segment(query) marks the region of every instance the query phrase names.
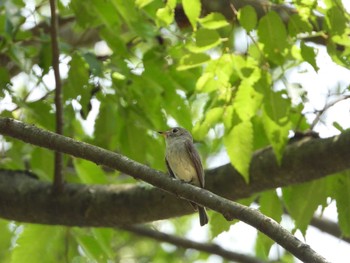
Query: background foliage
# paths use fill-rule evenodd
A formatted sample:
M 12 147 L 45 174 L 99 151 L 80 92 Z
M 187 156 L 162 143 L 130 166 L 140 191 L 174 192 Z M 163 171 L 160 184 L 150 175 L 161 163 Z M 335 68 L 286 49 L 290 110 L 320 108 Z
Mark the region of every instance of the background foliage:
M 164 170 L 164 143 L 154 132 L 176 124 L 191 130 L 205 163 L 226 151 L 232 164 L 249 184 L 249 165 L 253 152 L 271 144 L 279 162 L 289 138 L 297 132 L 304 132 L 318 128 L 305 116 L 305 105 L 309 99 L 306 88 L 292 85 L 294 81 L 287 78 L 288 72 L 307 62 L 316 72 L 320 69 L 315 58 L 320 49 L 325 49 L 334 62 L 349 70 L 350 64 L 349 16 L 340 1 L 323 1 L 321 6 L 317 1 L 293 1 L 292 7 L 283 5 L 284 1 L 269 1 L 269 11 L 262 15 L 254 4 L 238 8 L 234 2 L 223 11 L 213 10 L 204 1 L 194 0 L 170 1 L 147 0 L 125 1 L 116 0 L 98 1 L 92 0 L 84 1 L 58 1 L 60 33 L 59 38 L 61 76 L 63 81 L 64 115 L 64 135 L 115 151 L 154 168 Z M 49 6 L 47 1 L 6 0 L 0 3 L 0 48 L 1 52 L 0 85 L 1 115 L 13 117 L 49 130 L 55 130 L 54 90 L 49 25 Z M 137 238 L 125 232 L 108 229 L 85 229 L 23 224 L 1 220 L 0 261 L 5 262 L 22 262 L 24 257 L 34 262 L 103 262 L 130 257 L 138 261 L 162 261 L 177 262 L 182 256 L 187 261 L 206 259 L 208 255 L 185 251 L 179 248 L 159 246 L 156 242 Z M 350 178 L 347 172 L 300 185 L 287 187 L 277 194 L 275 189 L 242 201 L 247 205 L 258 200 L 262 212 L 280 222 L 285 208 L 294 221 L 295 228 L 305 234 L 317 207 L 324 208 L 335 199 L 337 205 L 339 224 L 343 236 L 350 237 Z M 3 169 L 30 169 L 43 180 L 53 180 L 53 152 L 6 138 L 2 140 L 2 156 L 0 164 Z M 83 160 L 75 160 L 65 155 L 64 173 L 68 182 L 96 184 L 135 182 L 113 171 L 109 171 Z M 259 233 L 256 240 L 256 257 L 267 260 L 273 242 Z M 210 239 L 229 229 L 230 224 L 217 215 L 211 214 Z M 189 229 L 192 217 L 171 220 L 171 230 L 183 236 Z M 342 98 L 349 95 L 349 87 L 338 85 L 335 79 L 331 98 Z M 341 133 L 343 124 L 333 123 Z M 314 112 L 313 118 L 322 121 L 318 113 Z M 276 6 L 284 10 L 285 16 L 278 10 Z

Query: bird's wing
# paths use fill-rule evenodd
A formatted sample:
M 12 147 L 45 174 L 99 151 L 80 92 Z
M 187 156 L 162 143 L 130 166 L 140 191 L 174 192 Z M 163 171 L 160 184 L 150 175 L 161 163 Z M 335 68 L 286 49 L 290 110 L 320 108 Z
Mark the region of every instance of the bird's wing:
M 192 143 L 190 141 L 186 141 L 185 144 L 186 149 L 194 165 L 195 169 L 197 173 L 201 188 L 204 188 L 204 173 L 200 157 L 197 151 L 194 147 Z
M 166 165 L 169 173 L 171 177 L 176 178 L 175 175 L 171 169 L 171 168 L 167 159 L 165 158 Z

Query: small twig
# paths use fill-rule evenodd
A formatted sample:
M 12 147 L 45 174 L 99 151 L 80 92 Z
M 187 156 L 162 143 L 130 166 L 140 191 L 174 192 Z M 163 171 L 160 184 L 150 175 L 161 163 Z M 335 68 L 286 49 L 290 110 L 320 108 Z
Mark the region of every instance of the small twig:
M 212 254 L 218 255 L 228 260 L 236 262 L 247 263 L 260 263 L 267 262 L 257 258 L 239 253 L 234 252 L 224 249 L 220 246 L 215 244 L 202 243 L 183 238 L 173 235 L 168 234 L 145 227 L 133 225 L 123 226 L 118 228 L 126 230 L 135 234 L 142 236 L 148 237 L 162 242 L 166 242 L 186 249 L 190 248 L 205 252 Z
M 332 107 L 339 102 L 346 100 L 350 98 L 350 95 L 347 95 L 337 99 L 330 103 L 327 103 L 324 107 L 324 108 L 318 111 L 315 118 L 310 126 L 310 130 L 313 130 L 316 125 L 320 120 L 321 117 L 324 113 L 326 111 L 330 108 Z
M 59 55 L 58 38 L 57 34 L 58 30 L 58 23 L 56 7 L 56 0 L 50 0 L 51 18 L 51 28 L 50 32 L 51 36 L 52 56 L 52 64 L 54 72 L 55 82 L 56 86 L 55 91 L 56 123 L 56 134 L 63 134 L 63 118 L 62 87 L 59 68 Z M 62 192 L 64 180 L 63 175 L 63 154 L 57 151 L 55 153 L 55 165 L 54 174 L 53 191 L 56 193 Z

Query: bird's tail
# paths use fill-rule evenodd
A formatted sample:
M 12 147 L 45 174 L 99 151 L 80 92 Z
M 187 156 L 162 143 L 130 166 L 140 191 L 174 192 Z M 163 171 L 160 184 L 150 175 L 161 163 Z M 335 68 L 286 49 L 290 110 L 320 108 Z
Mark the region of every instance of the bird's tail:
M 198 206 L 199 216 L 200 221 L 200 225 L 203 226 L 207 224 L 209 220 L 205 209 L 204 207 Z

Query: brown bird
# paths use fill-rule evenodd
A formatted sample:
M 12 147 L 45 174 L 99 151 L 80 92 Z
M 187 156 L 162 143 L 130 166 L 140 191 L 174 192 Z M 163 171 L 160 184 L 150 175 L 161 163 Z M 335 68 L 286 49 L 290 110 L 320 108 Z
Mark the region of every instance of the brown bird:
M 202 188 L 204 188 L 204 173 L 203 168 L 200 157 L 193 143 L 193 139 L 190 133 L 186 129 L 178 127 L 175 127 L 167 131 L 162 132 L 158 132 L 166 138 L 166 157 L 165 159 L 168 171 L 171 176 L 192 184 Z M 195 209 L 199 211 L 200 225 L 203 226 L 208 223 L 208 217 L 205 208 L 194 203 L 190 202 Z

